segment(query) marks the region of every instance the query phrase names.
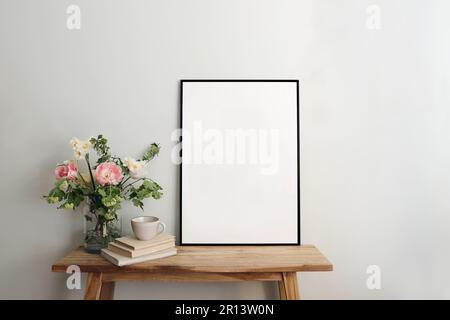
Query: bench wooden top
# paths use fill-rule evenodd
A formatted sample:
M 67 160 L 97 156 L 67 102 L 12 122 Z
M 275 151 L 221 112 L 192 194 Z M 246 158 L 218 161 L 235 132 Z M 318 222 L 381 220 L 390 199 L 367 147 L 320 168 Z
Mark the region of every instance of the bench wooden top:
M 286 272 L 309 271 L 332 271 L 333 266 L 321 252 L 313 245 L 304 245 L 300 246 L 178 246 L 178 255 L 170 257 L 122 267 L 115 266 L 99 255 L 86 253 L 83 247 L 79 247 L 57 262 L 52 267 L 53 272 L 65 272 L 69 265 L 78 265 L 82 272 L 123 272 L 127 273 L 137 272 L 141 273 L 150 272 L 209 272 L 224 273 L 233 272 L 237 273 L 262 272 Z

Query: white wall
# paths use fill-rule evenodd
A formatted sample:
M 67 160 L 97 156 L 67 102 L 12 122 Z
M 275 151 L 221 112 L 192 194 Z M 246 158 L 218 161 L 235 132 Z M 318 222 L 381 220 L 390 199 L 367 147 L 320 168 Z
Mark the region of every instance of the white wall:
M 302 242 L 316 244 L 335 264 L 333 273 L 301 274 L 299 278 L 303 298 L 450 298 L 450 257 L 447 246 L 450 239 L 450 151 L 449 98 L 450 54 L 448 13 L 450 6 L 446 1 L 368 1 L 192 0 L 125 1 L 52 0 L 42 1 L 0 0 L 0 146 L 1 205 L 0 260 L 0 298 L 81 298 L 82 292 L 65 290 L 65 275 L 50 272 L 50 264 L 74 247 L 81 236 L 81 216 L 71 212 L 57 212 L 40 198 L 52 185 L 54 164 L 72 155 L 66 142 L 73 136 L 85 137 L 103 132 L 110 140 L 112 148 L 120 155 L 139 154 L 149 142 L 159 141 L 163 148 L 160 157 L 153 162 L 151 174 L 165 189 L 165 197 L 159 201 L 147 201 L 145 213 L 162 216 L 171 232 L 178 232 L 178 168 L 170 162 L 170 134 L 179 122 L 178 80 L 184 78 L 299 78 L 301 85 L 301 136 Z M 196 284 L 151 283 L 119 283 L 116 298 L 277 298 L 275 285 L 255 283 Z M 66 29 L 66 7 L 74 2 L 82 9 L 82 28 L 78 32 Z M 382 271 L 382 290 L 369 291 L 366 287 L 366 266 L 378 264 Z M 381 30 L 366 29 L 366 6 L 377 3 L 381 9 Z M 136 209 L 128 207 L 122 211 L 125 218 L 138 214 Z

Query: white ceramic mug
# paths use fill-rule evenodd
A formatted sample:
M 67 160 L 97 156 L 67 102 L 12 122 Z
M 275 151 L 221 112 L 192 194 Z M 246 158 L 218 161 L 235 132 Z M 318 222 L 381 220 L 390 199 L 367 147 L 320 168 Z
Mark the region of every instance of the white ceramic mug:
M 137 239 L 142 240 L 149 240 L 162 233 L 165 229 L 165 224 L 159 220 L 159 218 L 152 216 L 142 216 L 131 219 L 132 229 Z

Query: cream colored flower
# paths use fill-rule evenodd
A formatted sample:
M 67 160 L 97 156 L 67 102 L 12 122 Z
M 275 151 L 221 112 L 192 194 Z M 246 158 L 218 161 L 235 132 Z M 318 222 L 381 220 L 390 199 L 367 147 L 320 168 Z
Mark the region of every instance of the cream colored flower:
M 82 150 L 76 149 L 74 152 L 75 158 L 79 160 L 83 159 L 85 155 L 80 151 Z
M 71 139 L 69 143 L 70 143 L 71 147 L 75 150 L 77 147 L 81 142 L 78 138 L 75 137 Z
M 91 143 L 89 141 L 85 141 L 81 143 L 80 147 L 83 152 L 88 153 L 90 148 L 91 148 Z
M 124 158 L 123 162 L 124 166 L 128 168 L 130 172 L 130 176 L 133 178 L 138 178 L 142 177 L 143 173 L 143 168 L 145 167 L 146 163 L 145 161 L 139 161 L 132 158 Z
M 91 147 L 91 142 L 90 144 L 89 140 L 85 141 L 81 141 L 81 140 L 77 138 L 74 138 L 70 140 L 70 145 L 71 145 L 73 150 L 74 150 L 75 157 L 78 159 L 82 159 L 84 158 L 86 154 L 88 154 Z

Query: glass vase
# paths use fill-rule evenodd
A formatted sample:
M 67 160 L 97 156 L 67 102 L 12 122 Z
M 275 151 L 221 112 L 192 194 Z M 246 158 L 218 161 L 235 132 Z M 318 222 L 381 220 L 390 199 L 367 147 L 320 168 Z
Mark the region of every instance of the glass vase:
M 122 222 L 120 217 L 114 220 L 106 221 L 102 219 L 98 219 L 96 214 L 90 214 L 88 215 L 84 215 L 84 246 L 86 252 L 96 254 L 100 253 L 102 248 L 107 248 L 108 244 L 116 239 L 116 238 L 121 237 L 122 231 Z

